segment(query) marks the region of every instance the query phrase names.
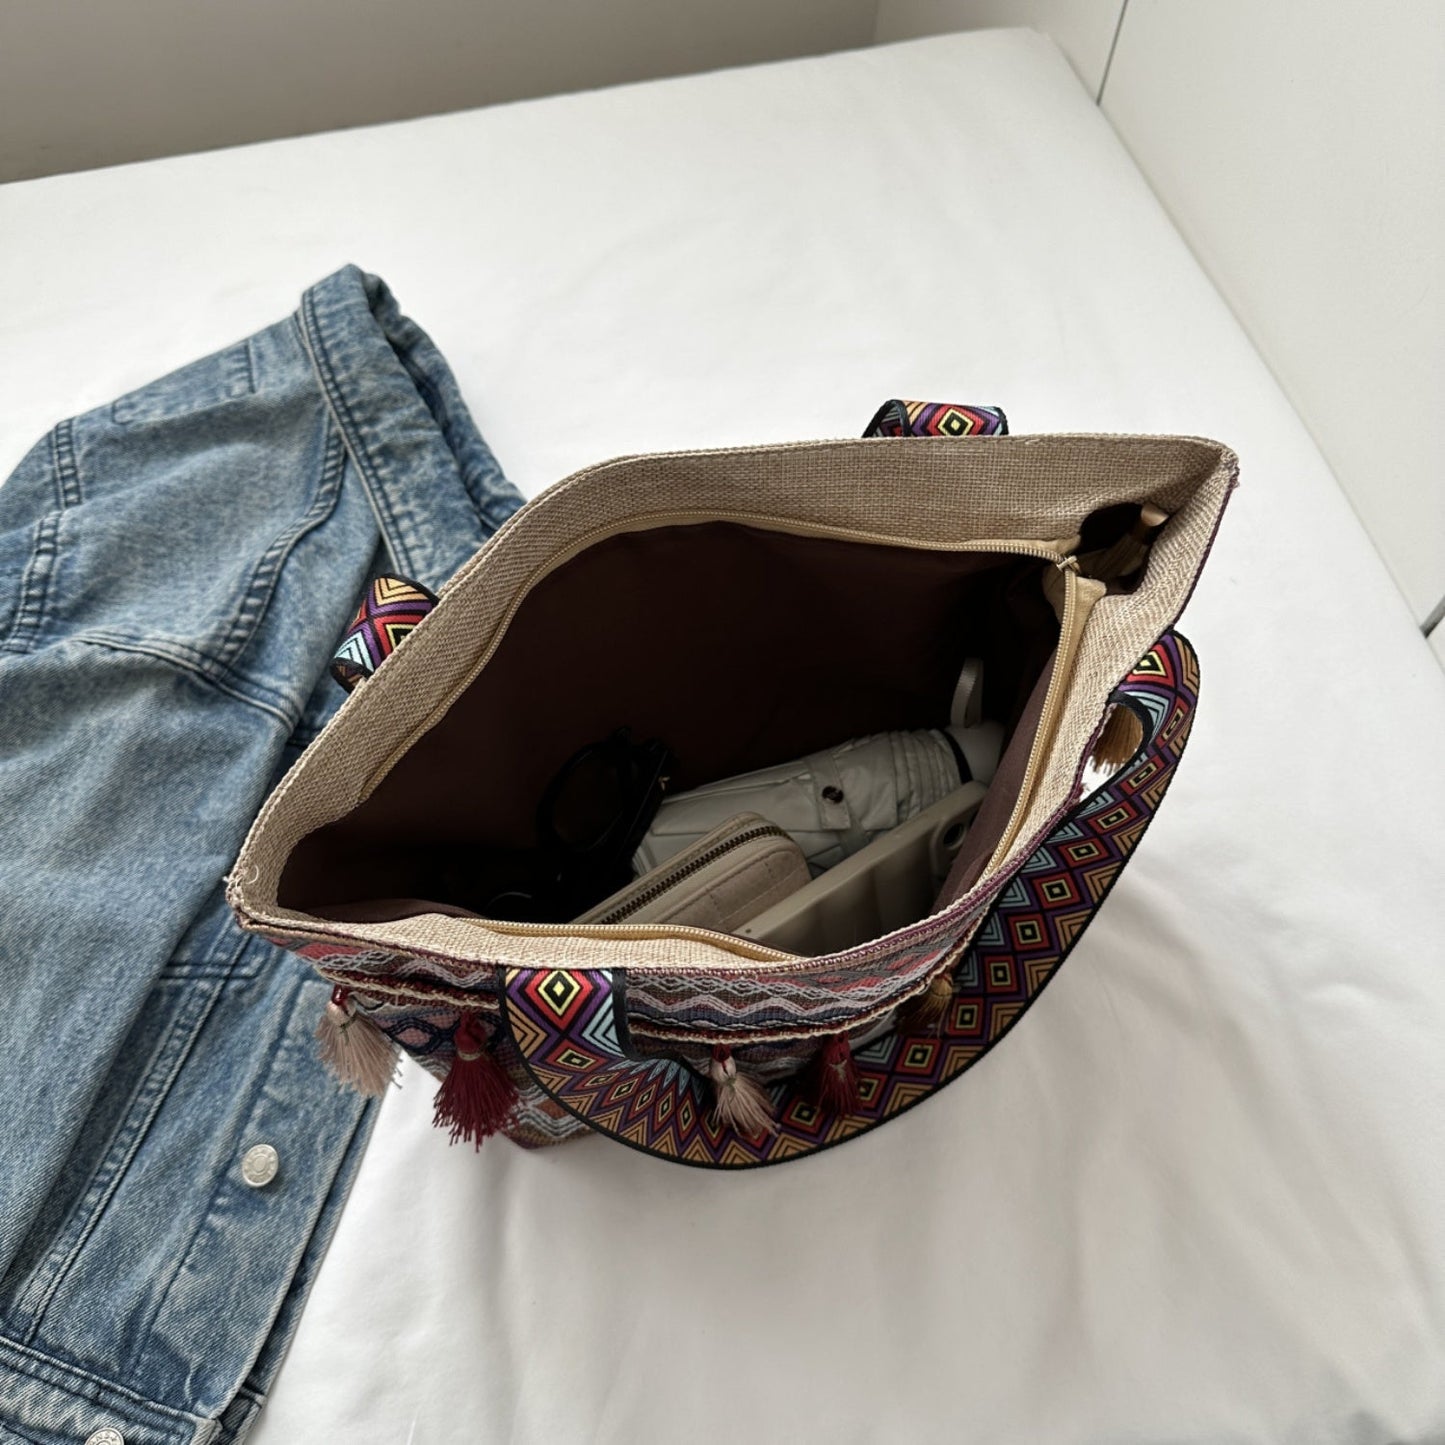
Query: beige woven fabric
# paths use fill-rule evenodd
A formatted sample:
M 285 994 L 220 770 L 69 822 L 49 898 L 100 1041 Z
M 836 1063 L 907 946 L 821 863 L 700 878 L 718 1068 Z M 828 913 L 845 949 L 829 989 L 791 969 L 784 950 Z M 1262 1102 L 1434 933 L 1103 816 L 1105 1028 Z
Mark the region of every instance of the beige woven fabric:
M 1067 802 L 1112 690 L 1184 608 L 1237 475 L 1237 457 L 1219 442 L 1185 437 L 1054 435 L 974 438 L 868 439 L 625 457 L 582 470 L 529 503 L 454 577 L 422 626 L 346 704 L 275 790 L 252 829 L 229 883 L 228 898 L 245 925 L 265 931 L 356 941 L 373 947 L 509 966 L 733 970 L 792 956 L 735 939 L 695 937 L 663 925 L 597 928 L 524 925 L 432 915 L 379 924 L 331 923 L 277 905 L 277 884 L 287 857 L 303 836 L 351 811 L 479 672 L 527 589 L 555 566 L 605 534 L 647 526 L 728 518 L 767 528 L 825 529 L 890 543 L 942 549 L 997 538 L 1047 543 L 1075 535 L 1088 514 L 1113 503 L 1150 501 L 1169 512 L 1137 591 L 1104 597 L 1089 615 L 1045 768 L 1007 856 L 945 912 L 965 916 L 1003 871 L 1032 849 L 1053 815 Z M 838 963 L 832 959 L 794 960 L 800 971 Z

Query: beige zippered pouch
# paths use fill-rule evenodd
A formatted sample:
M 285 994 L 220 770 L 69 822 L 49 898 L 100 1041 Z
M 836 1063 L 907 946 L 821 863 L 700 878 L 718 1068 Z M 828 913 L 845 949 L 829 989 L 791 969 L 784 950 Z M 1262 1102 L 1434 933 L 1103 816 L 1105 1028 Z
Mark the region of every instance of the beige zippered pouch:
M 740 813 L 577 919 L 578 924 L 671 923 L 730 933 L 806 885 L 811 877 L 803 851 L 786 832 L 757 814 Z

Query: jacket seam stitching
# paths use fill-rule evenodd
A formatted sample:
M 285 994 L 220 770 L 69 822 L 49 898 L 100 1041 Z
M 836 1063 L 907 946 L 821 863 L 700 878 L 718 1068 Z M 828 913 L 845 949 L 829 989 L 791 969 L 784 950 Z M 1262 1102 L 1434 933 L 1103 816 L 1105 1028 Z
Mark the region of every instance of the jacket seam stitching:
M 227 677 L 235 677 L 234 665 L 251 639 L 275 592 L 281 573 L 291 553 L 304 537 L 326 521 L 334 511 L 339 497 L 345 452 L 338 436 L 328 421 L 325 425 L 325 445 L 321 479 L 311 505 L 294 523 L 275 538 L 255 566 L 246 594 L 219 648 L 206 660 Z
M 75 1386 L 82 1383 L 126 1399 L 139 1409 L 154 1413 L 155 1420 L 145 1422 L 158 1429 L 172 1423 L 193 1428 L 198 1422 L 198 1416 L 153 1400 L 131 1388 L 88 1369 L 64 1354 L 51 1349 L 39 1350 L 10 1336 L 0 1335 L 0 1378 L 6 1373 L 21 1375 L 40 1384 L 94 1404 L 99 1402 L 79 1394 Z M 8 1352 L 23 1358 L 17 1360 L 4 1358 Z M 53 1376 L 70 1376 L 68 1380 Z
M 330 411 L 354 461 L 381 531 L 399 571 L 409 576 L 417 571 L 401 525 L 380 482 L 374 459 L 367 447 L 344 394 L 336 383 L 323 329 L 312 294 L 308 292 L 303 298 L 302 307 L 303 320 L 302 337 Z
M 65 510 L 80 504 L 84 500 L 75 454 L 73 433 L 74 419 L 66 419 L 57 425 L 51 433 L 51 451 L 56 474 L 59 507 Z
M 0 650 L 23 653 L 31 651 L 43 619 L 58 553 L 59 513 L 47 513 L 34 526 L 31 554 L 21 579 L 16 611 L 9 632 L 0 646 Z
M 182 1275 L 195 1256 L 203 1233 L 214 1221 L 218 1197 L 226 1185 L 229 1171 L 219 1170 L 213 1173 L 204 1200 L 196 1199 L 184 1245 L 174 1250 L 175 1267 L 165 1285 L 145 1312 L 143 1325 L 135 1331 L 126 1360 L 127 1372 L 133 1372 L 143 1358 L 143 1348 L 165 1311 Z M 300 1001 L 308 979 L 301 970 L 293 970 L 287 1016 L 291 1015 Z M 244 1131 L 253 1117 L 257 1101 L 253 1096 L 240 1127 Z M 199 1023 L 201 1027 L 220 996 L 219 988 Z M 293 1258 L 298 1269 L 305 1252 L 304 1242 Z M 264 1349 L 266 1335 L 255 1346 Z M 192 1035 L 191 1043 L 200 1031 L 199 1025 Z M 274 1314 L 266 1334 L 274 1323 Z M 264 1090 L 264 1075 L 260 1086 Z
M 39 1331 L 54 1296 L 93 1233 L 143 1143 L 220 994 L 219 986 L 187 1024 L 184 1008 L 178 1011 L 152 1056 L 151 1063 L 128 1103 L 123 1117 L 108 1140 L 103 1167 L 118 1136 L 123 1134 L 127 1124 L 134 1123 L 133 1137 L 123 1145 L 110 1177 L 100 1186 L 98 1197 L 89 1199 L 102 1170 L 98 1168 L 77 1206 L 85 1209 L 85 1217 L 68 1245 L 61 1252 L 52 1247 L 45 1261 L 52 1274 L 30 1311 L 30 1321 L 21 1342 L 30 1347 Z M 136 1109 L 143 1114 L 139 1120 L 132 1119 Z M 166 1060 L 167 1050 L 172 1049 L 171 1057 Z
M 208 668 L 208 660 L 185 655 L 190 649 L 169 649 L 152 642 L 144 642 L 92 630 L 68 640 L 109 650 L 146 656 L 173 668 L 218 691 L 275 718 L 289 730 L 294 729 L 297 719 L 293 714 L 294 710 L 254 695 L 232 681 L 230 674 L 217 675 Z

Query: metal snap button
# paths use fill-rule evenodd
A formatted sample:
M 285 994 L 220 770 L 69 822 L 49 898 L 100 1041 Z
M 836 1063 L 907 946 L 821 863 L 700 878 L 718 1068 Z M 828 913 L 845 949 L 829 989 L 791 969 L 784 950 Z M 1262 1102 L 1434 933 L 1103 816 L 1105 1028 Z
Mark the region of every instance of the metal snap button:
M 247 1150 L 241 1162 L 242 1177 L 246 1184 L 254 1188 L 262 1188 L 270 1184 L 277 1174 L 279 1166 L 279 1157 L 275 1148 L 268 1144 L 258 1144 Z M 111 1445 L 110 1441 L 102 1445 Z
M 107 1426 L 96 1430 L 87 1437 L 84 1445 L 125 1445 L 125 1439 L 120 1431 L 112 1427 Z

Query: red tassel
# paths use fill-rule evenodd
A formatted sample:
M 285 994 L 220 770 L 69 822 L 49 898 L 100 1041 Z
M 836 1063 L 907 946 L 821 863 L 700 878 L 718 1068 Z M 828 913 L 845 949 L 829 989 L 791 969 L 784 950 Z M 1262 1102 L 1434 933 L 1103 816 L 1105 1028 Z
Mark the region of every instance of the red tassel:
M 462 1014 L 454 1036 L 455 1058 L 436 1096 L 433 1122 L 439 1127 L 449 1128 L 451 1142 L 470 1141 L 479 1150 L 483 1140 L 503 1128 L 519 1101 L 518 1091 L 496 1055 L 487 1048 L 486 1036 L 470 1014 Z
M 819 1105 L 836 1113 L 845 1114 L 855 1112 L 860 1103 L 858 1070 L 846 1034 L 837 1034 L 828 1039 L 820 1053 L 817 1080 L 817 1097 Z

